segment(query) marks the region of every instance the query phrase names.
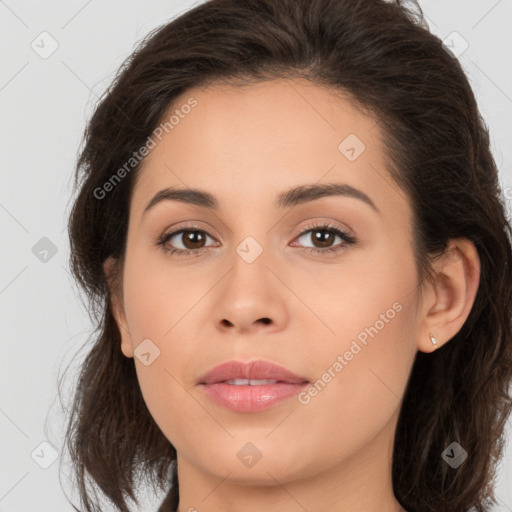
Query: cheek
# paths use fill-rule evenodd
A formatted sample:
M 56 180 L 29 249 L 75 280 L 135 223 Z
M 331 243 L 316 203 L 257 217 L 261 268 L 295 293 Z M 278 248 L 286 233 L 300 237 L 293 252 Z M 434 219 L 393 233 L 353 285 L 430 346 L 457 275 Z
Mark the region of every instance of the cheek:
M 201 411 L 196 401 L 192 399 L 186 387 L 182 384 L 180 376 L 169 362 L 169 353 L 163 353 L 148 366 L 136 361 L 137 377 L 143 398 L 152 418 L 169 441 L 178 451 L 190 451 L 186 444 L 190 438 L 190 434 L 196 419 L 201 415 Z M 182 364 L 177 356 L 173 355 L 172 359 L 178 366 Z
M 318 380 L 304 399 L 316 414 L 311 414 L 308 420 L 319 421 L 327 417 L 346 432 L 356 436 L 362 425 L 384 425 L 398 406 L 404 391 L 416 352 L 416 319 L 417 273 L 415 263 L 409 248 L 397 252 L 397 247 L 382 245 L 382 250 L 373 252 L 363 263 L 359 262 L 350 269 L 340 268 L 338 276 L 332 275 L 326 280 L 321 292 L 309 296 L 310 304 L 329 328 L 315 346 L 315 353 L 309 354 Z M 330 429 L 330 425 L 323 425 L 322 429 Z
M 294 416 L 295 424 L 304 425 L 304 458 L 316 461 L 319 471 L 324 466 L 333 465 L 342 458 L 350 456 L 366 445 L 371 443 L 387 425 L 393 426 L 393 419 L 398 413 L 416 351 L 414 343 L 414 306 L 409 297 L 390 294 L 387 299 L 398 299 L 390 304 L 385 300 L 381 303 L 375 298 L 365 303 L 364 313 L 358 311 L 353 303 L 352 315 L 343 315 L 337 324 L 342 334 L 333 340 L 326 336 L 319 352 L 310 355 L 315 367 L 316 380 L 301 397 L 301 404 Z M 330 448 L 324 449 L 320 458 L 316 450 L 328 444 Z M 379 318 L 380 310 L 384 313 L 387 322 Z M 311 437 L 307 432 L 317 432 L 317 437 Z M 287 433 L 283 431 L 283 444 Z M 393 309 L 392 304 L 400 306 Z
M 197 357 L 201 340 L 188 328 L 193 320 L 194 306 L 211 285 L 201 279 L 191 279 L 191 273 L 170 269 L 164 258 L 150 257 L 146 254 L 138 254 L 135 247 L 125 261 L 124 276 L 124 301 L 126 318 L 131 340 L 134 350 L 134 360 L 141 392 L 152 417 L 165 435 L 178 449 L 182 447 L 184 432 L 190 431 L 190 418 L 199 417 L 202 409 L 190 396 L 188 387 L 190 382 L 185 382 L 183 375 L 190 366 L 190 361 Z
M 404 390 L 416 349 L 414 337 L 413 305 L 402 297 L 387 308 L 382 308 L 383 313 L 372 317 L 367 314 L 357 316 L 361 323 L 354 324 L 354 317 L 345 334 L 337 337 L 336 341 L 326 341 L 316 358 L 316 380 L 304 401 L 317 402 L 318 411 L 327 411 L 339 420 L 349 413 L 351 418 L 363 421 L 366 417 L 371 418 L 396 407 Z M 343 404 L 338 408 L 330 410 L 329 403 Z M 378 313 L 382 309 L 375 308 Z
M 165 260 L 164 256 L 145 253 L 134 249 L 131 254 L 131 258 L 126 260 L 124 278 L 124 299 L 126 316 L 132 338 L 135 345 L 145 338 L 159 340 L 163 342 L 172 336 L 175 329 L 182 322 L 187 320 L 187 316 L 201 297 L 205 294 L 205 290 L 209 285 L 201 279 L 195 277 L 193 272 L 175 267 Z
M 400 350 L 414 321 L 414 311 L 409 307 L 416 298 L 418 287 L 416 266 L 410 247 L 404 237 L 400 247 L 397 242 L 389 242 L 382 240 L 370 247 L 357 251 L 339 265 L 332 265 L 315 273 L 315 278 L 305 275 L 294 284 L 294 290 L 307 299 L 307 304 L 317 316 L 309 315 L 317 331 L 322 333 L 322 337 L 325 341 L 318 347 L 321 351 L 325 348 L 330 352 L 342 353 L 349 348 L 354 339 L 364 348 L 372 346 L 372 350 L 364 350 L 379 357 L 381 352 Z

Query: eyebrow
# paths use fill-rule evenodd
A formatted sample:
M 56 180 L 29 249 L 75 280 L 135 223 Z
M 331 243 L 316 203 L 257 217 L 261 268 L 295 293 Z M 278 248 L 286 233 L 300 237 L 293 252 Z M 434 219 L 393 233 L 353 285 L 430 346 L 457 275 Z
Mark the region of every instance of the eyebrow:
M 323 197 L 334 196 L 338 196 L 351 197 L 359 200 L 369 205 L 376 213 L 380 211 L 370 197 L 360 190 L 346 184 L 340 183 L 329 183 L 325 184 L 311 184 L 298 186 L 282 192 L 277 197 L 275 203 L 278 208 L 284 208 L 291 207 L 318 199 Z M 218 210 L 220 204 L 213 195 L 203 190 L 188 188 L 184 189 L 180 188 L 168 187 L 157 192 L 149 202 L 143 211 L 142 215 L 159 203 L 166 201 L 177 201 L 206 208 L 212 210 Z

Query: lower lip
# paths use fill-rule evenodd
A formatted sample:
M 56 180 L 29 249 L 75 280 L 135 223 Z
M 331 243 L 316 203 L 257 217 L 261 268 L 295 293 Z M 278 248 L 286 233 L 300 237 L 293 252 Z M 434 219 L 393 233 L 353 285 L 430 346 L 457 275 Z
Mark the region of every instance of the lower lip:
M 201 384 L 200 386 L 204 391 L 208 397 L 218 404 L 234 411 L 241 412 L 259 412 L 270 408 L 275 405 L 300 393 L 309 383 L 292 384 L 290 383 L 278 383 L 262 385 L 235 385 L 224 383 L 215 383 L 213 384 Z

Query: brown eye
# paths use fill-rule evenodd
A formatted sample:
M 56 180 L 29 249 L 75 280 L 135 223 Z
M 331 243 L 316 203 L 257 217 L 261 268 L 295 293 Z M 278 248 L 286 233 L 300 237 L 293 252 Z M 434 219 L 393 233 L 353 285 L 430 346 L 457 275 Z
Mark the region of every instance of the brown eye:
M 302 250 L 315 254 L 321 254 L 334 253 L 340 251 L 349 246 L 354 245 L 358 242 L 355 237 L 335 227 L 326 223 L 322 225 L 307 226 L 305 230 L 296 238 L 297 242 L 293 242 L 292 246 L 304 246 Z M 314 244 L 309 246 L 306 245 L 308 242 Z M 336 243 L 337 238 L 340 240 Z
M 172 252 L 189 251 L 199 250 L 208 247 L 206 245 L 207 238 L 211 238 L 206 232 L 196 229 L 181 229 L 181 230 L 173 232 L 163 236 L 159 243 L 167 250 Z
M 315 230 L 310 232 L 312 236 L 311 238 L 315 244 L 319 247 L 323 248 L 324 247 L 330 247 L 333 242 L 334 244 L 335 236 L 336 236 L 332 231 L 321 229 L 323 230 Z
M 337 232 L 331 228 L 332 229 L 320 228 L 315 228 L 317 229 L 312 229 L 302 234 L 298 239 L 303 246 L 307 241 L 312 242 L 314 247 L 319 248 L 327 248 L 332 246 L 335 242 L 336 236 L 343 240 L 342 236 L 340 236 L 339 231 Z
M 193 231 L 181 231 L 181 240 L 186 249 L 197 249 L 203 247 L 206 237 L 204 232 L 195 230 Z

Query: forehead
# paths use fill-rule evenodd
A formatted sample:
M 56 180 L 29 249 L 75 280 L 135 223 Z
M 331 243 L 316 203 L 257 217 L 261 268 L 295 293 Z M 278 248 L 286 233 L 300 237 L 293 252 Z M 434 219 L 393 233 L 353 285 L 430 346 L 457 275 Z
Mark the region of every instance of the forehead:
M 283 189 L 307 183 L 322 182 L 343 182 L 366 191 L 370 196 L 372 189 L 379 197 L 374 200 L 377 204 L 385 193 L 381 187 L 395 188 L 385 169 L 386 162 L 382 148 L 382 135 L 375 119 L 365 113 L 348 97 L 337 91 L 302 80 L 280 79 L 243 86 L 221 84 L 189 89 L 174 101 L 173 105 L 163 117 L 159 138 L 154 137 L 156 144 L 144 161 L 133 195 L 133 207 L 141 212 L 154 194 L 165 186 L 187 187 L 207 189 L 217 197 L 225 197 L 243 207 L 244 201 L 277 195 Z M 386 192 L 396 195 L 396 190 Z M 194 108 L 185 107 L 194 103 Z

